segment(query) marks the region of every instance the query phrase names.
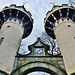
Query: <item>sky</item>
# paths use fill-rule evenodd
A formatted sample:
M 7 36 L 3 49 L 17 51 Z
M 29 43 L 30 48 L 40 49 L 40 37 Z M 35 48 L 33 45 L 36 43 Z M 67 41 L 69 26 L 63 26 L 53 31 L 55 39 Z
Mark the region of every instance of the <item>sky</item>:
M 41 71 L 40 70 L 39 74 L 37 70 L 36 72 L 33 72 L 26 75 L 39 75 L 37 74 L 42 75 L 52 75 Z
M 56 5 L 69 4 L 69 1 L 67 0 L 0 0 L 0 11 L 6 6 L 10 6 L 12 4 L 16 4 L 18 6 L 22 6 L 23 4 L 23 2 L 27 2 L 24 6 L 28 12 L 29 10 L 32 15 L 32 17 L 34 21 L 33 25 L 33 29 L 30 35 L 26 38 L 22 40 L 21 44 L 25 46 L 22 46 L 25 50 L 28 46 L 29 45 L 35 42 L 37 38 L 35 37 L 39 37 L 43 34 L 41 33 L 45 31 L 44 26 L 45 25 L 44 22 L 44 18 L 46 17 L 46 13 L 52 9 L 53 5 L 53 4 L 50 4 L 50 2 L 54 3 L 55 6 Z M 21 52 L 23 53 L 23 49 Z M 38 75 L 36 73 L 33 74 Z M 40 74 L 43 75 L 43 73 Z M 30 75 L 32 75 L 31 73 Z

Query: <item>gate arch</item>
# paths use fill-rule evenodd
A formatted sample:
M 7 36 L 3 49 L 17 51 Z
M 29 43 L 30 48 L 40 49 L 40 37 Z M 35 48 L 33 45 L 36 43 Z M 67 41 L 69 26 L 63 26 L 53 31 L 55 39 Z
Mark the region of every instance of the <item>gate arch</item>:
M 31 73 L 32 71 L 39 71 L 39 68 L 41 68 L 41 70 L 40 71 L 43 71 L 46 72 L 47 71 L 47 73 L 51 73 L 52 75 L 60 75 L 61 74 L 61 75 L 67 75 L 65 70 L 63 69 L 58 67 L 59 67 L 51 63 L 48 63 L 48 62 L 42 62 L 42 61 L 34 61 L 34 62 L 29 62 L 29 63 L 25 64 L 13 71 L 11 75 L 17 75 L 17 74 L 20 74 L 20 75 L 22 74 L 23 75 L 25 73 L 25 74 L 28 74 L 29 70 Z M 33 69 L 36 68 L 36 70 Z M 30 71 L 31 69 L 32 71 Z M 47 71 L 48 70 L 48 71 Z M 50 72 L 49 72 L 50 71 Z

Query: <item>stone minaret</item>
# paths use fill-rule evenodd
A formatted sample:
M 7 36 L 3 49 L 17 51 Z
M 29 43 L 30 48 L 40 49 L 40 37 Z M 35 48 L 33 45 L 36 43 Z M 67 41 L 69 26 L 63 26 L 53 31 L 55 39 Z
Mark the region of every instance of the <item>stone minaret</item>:
M 45 29 L 48 35 L 54 39 L 58 40 L 57 41 L 58 46 L 60 49 L 61 53 L 62 53 L 65 65 L 68 75 L 75 73 L 75 9 L 72 7 L 67 5 L 63 5 L 61 6 L 54 6 L 52 10 L 47 13 L 47 17 L 45 19 Z
M 0 71 L 3 71 L 9 74 L 11 73 L 12 68 L 16 53 L 17 52 L 20 45 L 21 39 L 27 37 L 30 33 L 32 30 L 33 20 L 32 20 L 30 12 L 25 10 L 24 6 L 20 6 L 12 5 L 8 7 L 5 7 L 0 13 Z

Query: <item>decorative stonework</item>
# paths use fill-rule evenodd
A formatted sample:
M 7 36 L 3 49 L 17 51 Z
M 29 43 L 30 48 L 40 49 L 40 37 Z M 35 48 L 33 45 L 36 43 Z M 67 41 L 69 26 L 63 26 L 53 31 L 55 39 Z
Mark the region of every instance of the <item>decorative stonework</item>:
M 58 56 L 58 55 L 61 55 L 61 52 L 57 48 L 55 48 L 56 47 L 56 44 L 55 44 L 56 43 L 51 41 L 50 37 L 46 36 L 45 38 L 42 39 L 42 38 L 41 39 L 39 37 L 36 42 L 31 45 L 28 46 L 28 50 L 26 50 L 25 45 L 23 45 L 22 47 L 20 47 L 20 49 L 18 50 L 18 54 L 24 56 L 24 55 L 28 55 L 29 54 L 37 56 L 36 55 L 43 55 L 43 56 L 47 55 L 48 56 L 48 55 L 52 55 L 53 56 L 53 55 L 57 55 Z M 45 35 L 43 35 L 43 38 Z M 47 42 L 49 42 L 49 44 Z M 51 43 L 52 45 L 50 45 Z M 53 43 L 54 43 L 54 46 Z M 47 38 L 46 37 L 47 37 Z M 48 39 L 47 39 L 48 38 Z M 51 49 L 52 48 L 52 49 Z M 21 51 L 21 52 L 20 52 Z M 23 51 L 23 52 L 22 52 Z

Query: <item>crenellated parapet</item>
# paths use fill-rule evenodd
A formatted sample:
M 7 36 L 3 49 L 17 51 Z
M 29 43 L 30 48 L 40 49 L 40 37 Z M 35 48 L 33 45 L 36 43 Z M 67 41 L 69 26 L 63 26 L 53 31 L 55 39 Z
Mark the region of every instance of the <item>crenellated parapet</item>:
M 15 22 L 20 25 L 24 28 L 24 33 L 23 38 L 27 37 L 31 32 L 33 27 L 33 19 L 30 17 L 32 16 L 30 12 L 25 9 L 24 6 L 17 6 L 13 4 L 9 6 L 7 6 L 4 8 L 3 9 L 0 13 L 0 29 L 2 27 L 3 23 L 8 22 Z
M 44 19 L 45 25 L 45 29 L 48 35 L 54 39 L 56 38 L 54 32 L 54 31 L 59 24 L 63 22 L 68 21 L 75 22 L 75 9 L 72 7 L 65 4 L 61 5 L 63 6 L 54 6 L 51 11 L 49 11 L 47 12 L 45 20 Z

